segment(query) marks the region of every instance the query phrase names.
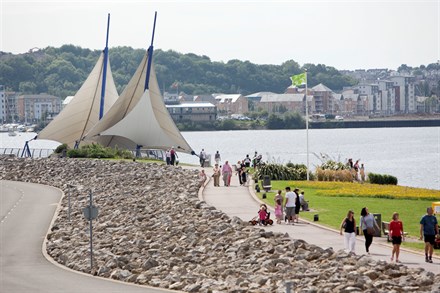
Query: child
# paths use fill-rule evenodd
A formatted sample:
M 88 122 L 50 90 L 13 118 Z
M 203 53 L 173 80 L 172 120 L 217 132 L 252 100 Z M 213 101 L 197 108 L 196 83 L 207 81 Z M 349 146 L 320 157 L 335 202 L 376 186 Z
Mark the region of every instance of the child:
M 261 204 L 260 207 L 260 209 L 258 213 L 259 215 L 259 225 L 261 226 L 265 221 L 267 217 L 267 206 L 265 204 Z
M 283 217 L 283 208 L 282 206 L 283 198 L 281 194 L 282 190 L 278 190 L 278 192 L 274 199 L 275 201 L 275 215 L 277 222 L 277 224 L 281 224 L 281 221 Z

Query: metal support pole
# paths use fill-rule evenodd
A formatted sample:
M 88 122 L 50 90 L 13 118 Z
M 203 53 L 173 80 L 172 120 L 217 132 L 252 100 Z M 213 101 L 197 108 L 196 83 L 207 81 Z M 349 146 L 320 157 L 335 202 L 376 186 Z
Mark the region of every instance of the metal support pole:
M 308 84 L 307 75 L 307 69 L 305 73 L 306 79 L 306 88 L 305 92 L 306 108 L 306 143 L 307 161 L 307 171 L 306 178 L 308 182 L 309 180 L 309 122 L 308 105 L 308 101 L 307 97 L 308 93 L 308 87 L 307 82 Z
M 92 223 L 92 219 L 91 217 L 89 221 L 90 225 L 90 271 L 92 274 L 93 262 L 93 242 Z M 92 192 L 90 189 L 89 193 L 90 201 L 90 212 L 92 209 Z
M 74 186 L 70 186 L 69 188 L 68 195 L 68 221 L 71 222 L 71 199 L 72 187 Z

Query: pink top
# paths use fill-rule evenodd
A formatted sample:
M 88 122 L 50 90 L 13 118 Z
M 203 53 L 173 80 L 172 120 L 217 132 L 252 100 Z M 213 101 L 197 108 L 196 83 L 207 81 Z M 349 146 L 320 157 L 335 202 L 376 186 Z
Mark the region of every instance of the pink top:
M 227 172 L 232 173 L 232 169 L 230 165 L 228 164 L 224 164 L 222 168 L 222 172 L 224 173 Z
M 258 212 L 260 220 L 265 220 L 267 216 L 267 214 L 266 210 L 262 209 L 261 208 L 259 212 Z

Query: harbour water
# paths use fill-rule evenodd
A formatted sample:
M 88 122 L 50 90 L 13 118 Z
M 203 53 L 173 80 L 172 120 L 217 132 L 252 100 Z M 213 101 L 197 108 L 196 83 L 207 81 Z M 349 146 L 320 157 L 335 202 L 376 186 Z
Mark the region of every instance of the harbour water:
M 312 171 L 321 163 L 320 155 L 324 154 L 335 160 L 344 162 L 351 158 L 355 161 L 359 159 L 360 163 L 364 163 L 366 171 L 383 174 L 389 174 L 397 177 L 400 185 L 427 188 L 440 190 L 440 127 L 422 127 L 418 128 L 370 128 L 348 129 L 310 129 L 308 133 L 309 139 L 309 166 Z M 194 150 L 199 153 L 203 147 L 206 152 L 212 156 L 212 162 L 216 150 L 220 152 L 223 161 L 228 160 L 233 164 L 242 159 L 248 154 L 252 157 L 255 151 L 263 155 L 263 160 L 268 162 L 285 163 L 290 162 L 307 164 L 306 130 L 251 130 L 244 131 L 182 132 L 183 135 Z M 23 148 L 25 141 L 34 137 L 36 133 L 19 133 L 14 137 L 9 137 L 7 133 L 1 133 L 0 148 Z M 54 149 L 59 143 L 41 140 L 29 142 L 30 149 Z M 198 164 L 198 157 L 179 153 L 179 162 Z

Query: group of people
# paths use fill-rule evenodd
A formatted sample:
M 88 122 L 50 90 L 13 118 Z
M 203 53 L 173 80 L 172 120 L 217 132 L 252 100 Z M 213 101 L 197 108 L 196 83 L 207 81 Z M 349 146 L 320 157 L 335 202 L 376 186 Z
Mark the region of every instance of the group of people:
M 433 209 L 430 207 L 427 208 L 427 214 L 422 217 L 420 221 L 420 240 L 424 239 L 425 245 L 425 262 L 432 263 L 433 248 L 435 244 L 436 235 L 439 235 L 439 228 L 437 219 L 433 214 Z M 389 225 L 389 234 L 392 240 L 393 247 L 390 260 L 398 263 L 400 254 L 400 246 L 405 235 L 402 221 L 399 218 L 399 213 L 394 212 L 392 216 L 392 220 Z M 356 223 L 353 210 L 349 210 L 346 217 L 342 221 L 340 227 L 340 234 L 344 233 L 344 242 L 346 251 L 351 254 L 355 254 L 356 233 Z M 376 231 L 380 229 L 373 215 L 369 211 L 367 207 L 363 207 L 361 211 L 360 224 L 360 230 L 362 231 L 365 238 L 365 245 L 366 253 L 370 254 L 369 249 L 373 241 L 373 237 Z
M 165 154 L 166 158 L 166 164 L 169 165 L 178 165 L 179 161 L 178 160 L 177 152 L 175 150 L 173 146 L 172 148 L 168 150 L 167 149 Z
M 365 168 L 363 163 L 359 164 L 360 160 L 356 160 L 356 161 L 354 164 L 352 158 L 349 158 L 347 164 L 353 176 L 353 179 L 357 181 L 364 182 L 365 182 L 366 178 L 365 173 Z
M 219 163 L 215 163 L 213 170 L 213 174 L 212 176 L 214 180 L 214 186 L 219 187 L 220 185 L 220 177 L 222 177 L 224 185 L 225 186 L 230 186 L 231 178 L 233 173 L 232 168 L 228 161 L 224 161 L 226 162 L 220 168 Z
M 292 192 L 290 186 L 285 188 L 286 193 L 285 195 L 285 199 L 283 198 L 281 189 L 278 191 L 274 198 L 275 216 L 277 224 L 281 224 L 284 217 L 288 224 L 294 225 L 295 221 L 297 224 L 299 221 L 299 213 L 302 207 L 303 211 L 309 211 L 307 202 L 304 197 L 304 191 L 300 191 L 297 187 Z
M 243 160 L 239 160 L 235 166 L 235 171 L 229 163 L 229 161 L 225 161 L 224 165 L 220 165 L 221 161 L 221 156 L 218 150 L 214 156 L 215 164 L 213 170 L 214 186 L 220 186 L 220 176 L 223 180 L 224 186 L 230 186 L 231 179 L 234 172 L 238 177 L 240 186 L 247 186 L 249 181 L 248 176 L 248 170 L 251 166 L 253 160 L 255 163 L 255 158 L 251 160 L 248 154 Z M 205 163 L 206 154 L 203 148 L 199 155 L 201 167 L 204 167 Z M 261 155 L 258 155 L 255 151 L 256 157 L 260 158 L 257 161 L 261 160 Z

